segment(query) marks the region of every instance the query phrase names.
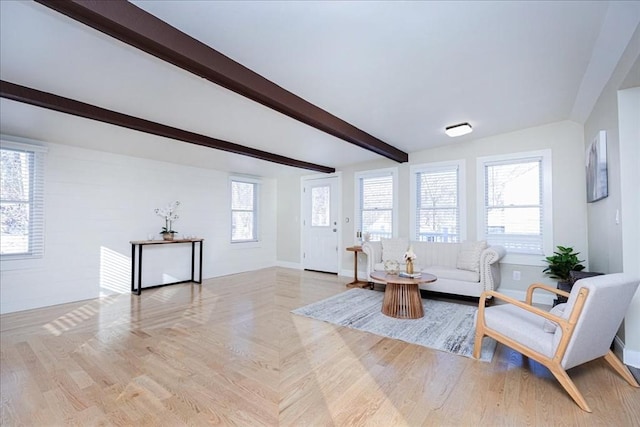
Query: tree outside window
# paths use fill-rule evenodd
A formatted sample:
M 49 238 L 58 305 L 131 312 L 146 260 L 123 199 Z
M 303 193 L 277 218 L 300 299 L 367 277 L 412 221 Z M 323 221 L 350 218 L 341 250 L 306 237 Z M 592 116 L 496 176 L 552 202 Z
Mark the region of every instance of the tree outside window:
M 43 213 L 43 187 L 44 179 L 43 175 L 44 149 L 38 146 L 31 151 L 29 145 L 3 141 L 0 154 L 0 254 L 4 259 L 42 256 L 43 250 L 44 224 Z
M 231 228 L 231 242 L 244 242 L 257 241 L 257 199 L 258 187 L 257 183 L 231 180 L 231 209 L 232 213 Z
M 426 169 L 415 173 L 416 186 L 416 201 L 415 222 L 416 226 L 415 235 L 416 240 L 436 242 L 460 242 L 459 211 L 458 166 L 444 168 Z
M 370 239 L 374 241 L 384 238 L 390 238 L 393 236 L 394 224 L 394 174 L 390 172 L 379 173 L 373 172 L 371 173 L 364 173 L 357 177 L 357 189 L 359 200 L 357 209 L 358 221 L 357 228 L 363 233 L 369 233 Z
M 511 262 L 525 263 L 537 261 L 540 256 L 552 250 L 553 242 L 551 182 L 551 154 L 549 149 L 539 151 L 478 158 L 479 181 L 482 185 L 481 216 L 482 220 L 479 238 L 486 239 L 489 244 L 504 246 Z

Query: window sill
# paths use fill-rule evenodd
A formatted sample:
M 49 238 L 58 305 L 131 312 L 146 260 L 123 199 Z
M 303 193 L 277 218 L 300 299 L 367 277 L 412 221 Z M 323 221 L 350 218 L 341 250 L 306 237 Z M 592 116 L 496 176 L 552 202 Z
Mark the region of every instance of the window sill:
M 258 248 L 262 247 L 262 242 L 258 241 L 249 241 L 245 242 L 230 242 L 230 247 L 233 249 L 243 249 L 254 248 Z
M 0 270 L 5 271 L 20 270 L 24 270 L 36 268 L 40 266 L 43 261 L 43 256 L 7 256 L 0 258 Z
M 519 254 L 507 253 L 504 258 L 500 260 L 500 263 L 505 264 L 525 265 L 532 266 L 547 266 L 547 264 L 544 260 L 545 256 L 541 254 Z

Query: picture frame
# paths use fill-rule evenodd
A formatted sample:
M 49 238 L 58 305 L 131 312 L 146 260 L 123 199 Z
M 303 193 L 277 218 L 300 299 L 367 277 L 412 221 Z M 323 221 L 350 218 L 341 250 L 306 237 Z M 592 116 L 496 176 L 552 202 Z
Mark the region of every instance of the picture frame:
M 586 153 L 586 174 L 587 202 L 592 203 L 607 197 L 608 195 L 608 181 L 607 158 L 606 130 L 600 130 L 589 146 Z

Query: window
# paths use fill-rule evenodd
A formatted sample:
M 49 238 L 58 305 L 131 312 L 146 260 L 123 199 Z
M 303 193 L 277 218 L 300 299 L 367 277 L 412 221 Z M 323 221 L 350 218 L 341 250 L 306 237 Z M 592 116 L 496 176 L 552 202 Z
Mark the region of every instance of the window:
M 258 210 L 258 181 L 242 178 L 231 178 L 231 242 L 234 243 L 258 241 Z
M 329 227 L 330 225 L 331 202 L 330 185 L 311 187 L 311 227 Z
M 466 236 L 466 230 L 464 218 L 465 195 L 464 186 L 465 178 L 464 161 L 460 161 L 411 166 L 411 192 L 413 196 L 411 202 L 411 225 L 412 239 L 420 241 L 439 242 L 461 242 Z
M 374 241 L 383 238 L 390 238 L 397 234 L 396 215 L 395 206 L 397 206 L 396 198 L 397 168 L 359 173 L 356 174 L 356 194 L 358 198 L 356 205 L 356 230 L 370 234 L 370 239 Z
M 0 222 L 1 226 L 0 247 L 0 256 L 4 259 L 17 259 L 42 257 L 44 250 L 44 156 L 47 149 L 40 145 L 35 145 L 2 140 L 0 148 Z
M 478 180 L 482 187 L 479 191 L 483 198 L 478 204 L 482 207 L 481 220 L 479 227 L 480 237 L 489 243 L 503 246 L 509 254 L 529 256 L 538 259 L 544 254 L 551 252 L 552 244 L 551 154 L 550 149 L 538 152 L 520 153 L 515 155 L 487 157 L 478 159 L 478 172 L 483 175 Z

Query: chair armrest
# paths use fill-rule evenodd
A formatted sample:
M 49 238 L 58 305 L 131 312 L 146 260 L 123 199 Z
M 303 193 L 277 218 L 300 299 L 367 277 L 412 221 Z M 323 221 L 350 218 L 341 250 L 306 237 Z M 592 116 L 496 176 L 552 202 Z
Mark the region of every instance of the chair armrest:
M 370 275 L 374 270 L 374 264 L 382 262 L 382 246 L 381 242 L 374 241 L 372 242 L 364 242 L 362 245 L 362 250 L 367 256 L 367 268 L 366 272 L 367 276 L 367 281 L 371 281 Z
M 537 289 L 541 289 L 562 296 L 569 297 L 569 293 L 552 287 L 541 283 L 535 283 L 531 284 L 527 290 L 526 300 L 527 304 L 531 305 L 533 296 L 533 292 Z

